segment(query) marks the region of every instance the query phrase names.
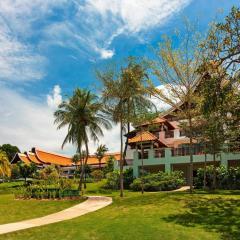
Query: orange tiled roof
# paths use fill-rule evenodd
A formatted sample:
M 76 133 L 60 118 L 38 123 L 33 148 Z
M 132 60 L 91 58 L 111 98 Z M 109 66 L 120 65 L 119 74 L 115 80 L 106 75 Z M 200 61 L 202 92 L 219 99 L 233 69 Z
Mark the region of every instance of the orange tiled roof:
M 129 143 L 144 142 L 149 141 L 153 141 L 158 140 L 156 136 L 148 131 L 143 131 L 139 133 L 134 137 L 128 140 Z
M 48 164 L 53 164 L 63 166 L 72 166 L 73 164 L 71 158 L 72 157 L 68 157 L 61 155 L 60 155 L 53 153 L 48 152 L 37 149 L 36 148 L 34 153 L 36 154 L 37 159 L 43 163 Z
M 42 164 L 42 162 L 38 160 L 35 154 L 31 152 L 27 152 L 26 154 L 29 160 L 34 163 L 36 164 L 40 164 L 38 165 Z
M 101 164 L 105 164 L 109 158 L 111 156 L 112 156 L 117 160 L 119 161 L 120 159 L 120 153 L 108 153 L 110 154 L 106 154 L 101 161 Z M 99 164 L 99 162 L 96 156 L 94 155 L 90 155 L 88 159 L 87 164 L 91 165 L 95 165 Z
M 28 159 L 27 155 L 21 153 L 17 153 L 17 155 L 21 161 L 25 163 L 26 164 L 30 164 L 30 160 Z

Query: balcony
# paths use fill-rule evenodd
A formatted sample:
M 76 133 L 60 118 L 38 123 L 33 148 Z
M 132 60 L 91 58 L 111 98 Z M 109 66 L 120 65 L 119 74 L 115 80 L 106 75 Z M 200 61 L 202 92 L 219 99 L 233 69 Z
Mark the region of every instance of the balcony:
M 140 152 L 138 152 L 138 159 L 141 159 L 139 160 L 144 159 L 148 159 L 149 157 L 149 152 L 145 150 L 144 149 L 143 154 Z
M 171 150 L 172 156 L 189 156 L 190 154 L 190 148 L 188 147 L 183 147 L 179 148 L 172 148 Z M 200 155 L 204 154 L 204 148 L 201 146 L 197 146 L 199 147 L 193 147 L 192 150 L 193 155 Z
M 156 149 L 158 150 L 154 150 L 154 157 L 157 158 L 164 158 L 165 156 L 165 149 Z

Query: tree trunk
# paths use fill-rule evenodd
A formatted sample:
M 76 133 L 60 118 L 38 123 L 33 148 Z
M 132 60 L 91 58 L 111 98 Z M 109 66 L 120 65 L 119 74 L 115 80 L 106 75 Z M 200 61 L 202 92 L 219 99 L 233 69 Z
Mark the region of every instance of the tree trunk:
M 126 160 L 126 155 L 128 143 L 128 135 L 130 131 L 130 124 L 128 121 L 127 126 L 127 135 L 125 143 L 125 145 L 123 153 L 123 161 L 125 164 Z
M 142 132 L 141 134 L 141 193 L 143 194 L 144 193 L 144 189 L 143 176 L 144 167 L 143 166 L 143 154 L 144 154 L 142 142 Z M 142 126 L 141 128 L 141 133 L 142 131 Z
M 203 187 L 205 191 L 206 188 L 206 172 L 207 158 L 206 147 L 205 149 L 205 155 L 204 168 L 204 174 Z
M 82 186 L 83 172 L 83 159 L 81 159 L 80 162 L 81 166 L 80 167 L 80 174 L 79 179 L 80 177 L 79 181 L 79 183 L 78 190 L 81 191 L 82 191 Z
M 216 154 L 214 150 L 213 157 L 213 165 L 214 163 L 213 170 L 213 190 L 217 189 L 216 188 Z
M 86 179 L 85 166 L 87 165 L 89 154 L 88 144 L 86 140 L 85 142 L 86 154 L 85 164 L 84 162 L 84 172 L 83 170 L 84 178 L 84 189 L 86 189 Z
M 122 135 L 123 131 L 123 122 L 121 118 L 120 125 L 120 197 L 123 197 L 123 187 L 124 189 L 123 182 L 123 133 Z
M 99 170 L 101 170 L 101 159 L 99 159 Z
M 189 148 L 190 154 L 190 158 L 189 173 L 189 179 L 190 189 L 190 193 L 194 192 L 193 191 L 193 143 L 192 128 L 192 120 L 190 116 L 189 121 L 190 137 L 189 136 L 190 140 Z

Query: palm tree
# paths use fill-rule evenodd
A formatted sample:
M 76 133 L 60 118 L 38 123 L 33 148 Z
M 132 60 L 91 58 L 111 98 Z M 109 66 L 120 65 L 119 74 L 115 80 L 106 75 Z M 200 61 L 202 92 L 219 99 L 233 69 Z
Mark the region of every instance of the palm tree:
M 99 145 L 95 153 L 96 156 L 99 162 L 99 169 L 101 169 L 101 161 L 105 155 L 105 154 L 108 150 L 108 149 L 105 144 L 100 144 L 102 145 Z
M 87 163 L 89 155 L 89 140 L 97 141 L 99 136 L 103 135 L 102 127 L 109 129 L 111 128 L 111 124 L 106 118 L 102 111 L 102 104 L 96 95 L 87 90 L 77 88 L 72 95 L 67 101 L 63 101 L 55 112 L 54 114 L 55 118 L 55 123 L 59 126 L 56 128 L 60 129 L 64 127 L 68 128 L 67 134 L 63 142 L 62 149 L 67 143 L 71 143 L 77 147 L 77 153 L 81 154 L 83 146 L 84 146 L 86 152 L 86 156 L 82 165 L 79 184 L 79 190 L 82 191 L 82 186 L 84 171 L 84 167 Z
M 9 161 L 6 153 L 5 152 L 0 150 L 0 177 L 10 177 L 11 175 L 11 170 Z
M 135 118 L 141 113 L 148 111 L 152 109 L 154 105 L 150 100 L 148 96 L 147 85 L 148 78 L 146 73 L 146 67 L 141 63 L 137 63 L 134 58 L 129 58 L 127 67 L 121 69 L 120 73 L 116 73 L 115 71 L 107 71 L 102 73 L 98 72 L 98 78 L 102 81 L 103 85 L 102 97 L 105 104 L 105 108 L 107 112 L 111 115 L 112 121 L 120 125 L 120 196 L 123 197 L 123 167 L 125 160 L 126 153 L 128 142 L 128 136 L 126 139 L 125 148 L 123 152 L 123 133 L 127 128 L 127 132 L 130 132 L 130 125 L 134 118 Z

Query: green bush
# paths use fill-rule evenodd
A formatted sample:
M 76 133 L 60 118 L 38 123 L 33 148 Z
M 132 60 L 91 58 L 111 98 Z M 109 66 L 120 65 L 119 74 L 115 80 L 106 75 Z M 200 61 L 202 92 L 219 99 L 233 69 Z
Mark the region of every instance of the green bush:
M 185 182 L 183 177 L 183 173 L 179 171 L 175 171 L 170 173 L 160 172 L 156 174 L 149 174 L 140 178 L 135 179 L 131 185 L 130 186 L 131 189 L 135 191 L 140 191 L 143 186 L 144 191 L 162 191 L 173 190 L 178 188 L 183 185 L 184 185 Z
M 102 170 L 94 170 L 91 174 L 92 178 L 93 176 L 94 181 L 97 181 L 95 182 L 100 181 L 103 179 L 104 175 Z
M 73 183 L 74 183 L 71 179 L 60 178 L 58 182 L 50 185 L 48 180 L 40 181 L 36 181 L 29 185 L 24 187 L 20 187 L 16 193 L 15 196 L 18 198 L 28 199 L 32 198 L 39 199 L 59 199 L 65 197 L 72 197 L 79 196 L 79 191 L 75 189 L 74 190 Z
M 223 166 L 221 166 L 216 168 L 216 187 L 219 189 L 224 189 L 235 190 L 233 189 L 239 190 L 240 188 L 240 167 L 234 168 L 229 168 L 229 169 Z M 214 170 L 213 166 L 207 166 L 206 169 L 206 187 L 210 189 L 214 188 L 213 187 L 213 174 Z M 194 184 L 195 188 L 203 188 L 204 184 L 204 169 L 200 168 L 197 172 L 197 176 L 194 180 Z
M 106 182 L 103 186 L 103 188 L 108 189 L 116 190 L 120 188 L 120 172 L 116 170 L 115 171 L 107 173 L 106 176 Z M 123 172 L 123 179 L 124 187 L 125 189 L 129 189 L 134 179 L 133 174 L 133 169 L 131 168 L 127 169 Z

